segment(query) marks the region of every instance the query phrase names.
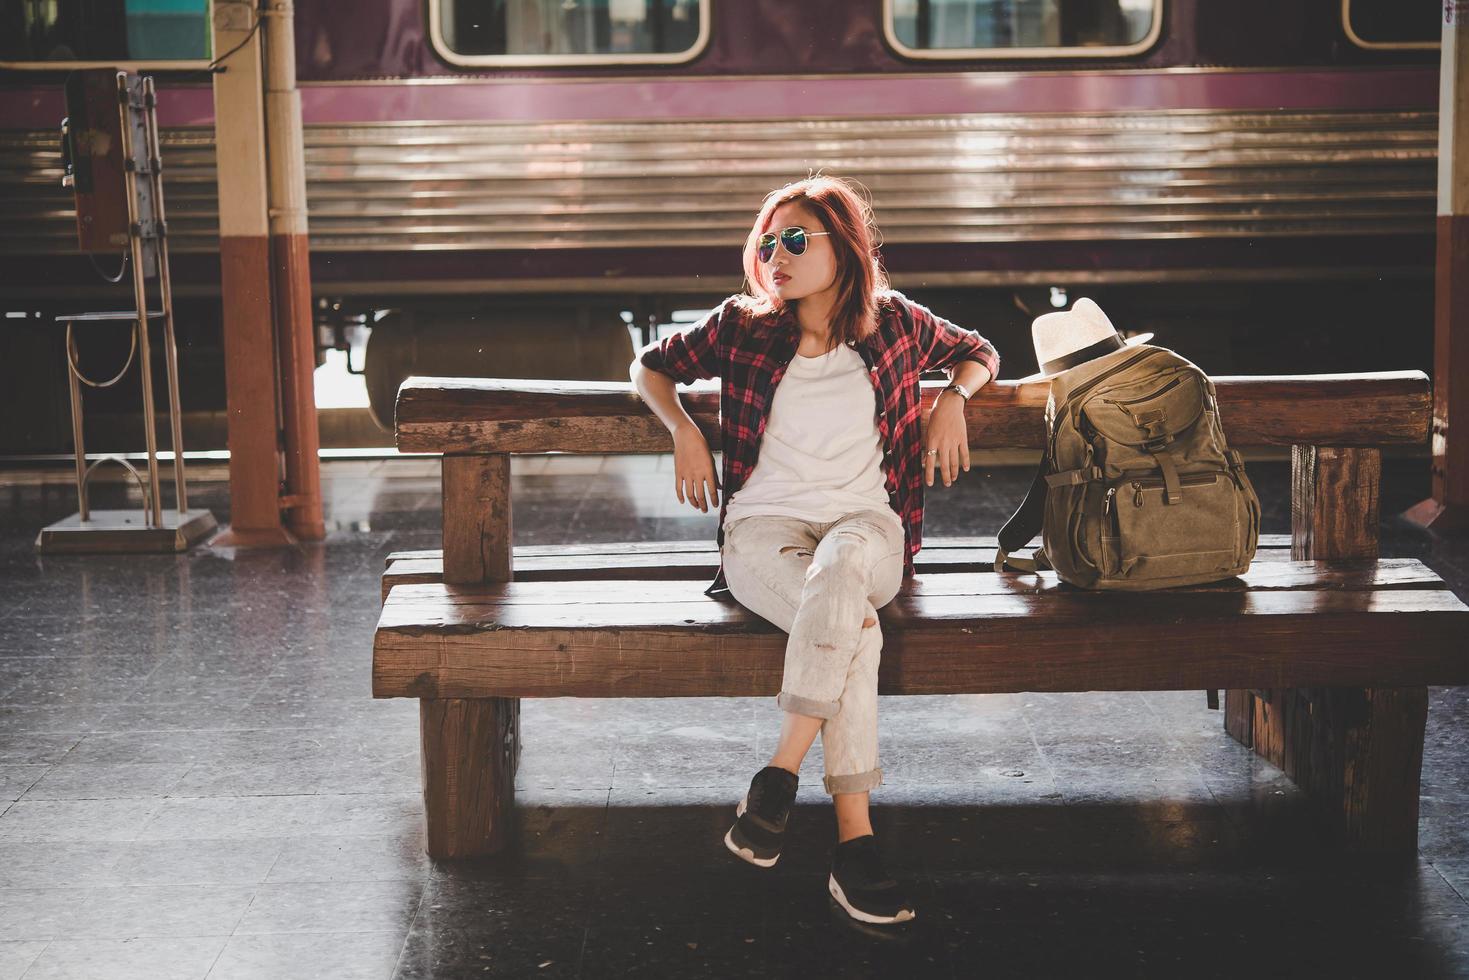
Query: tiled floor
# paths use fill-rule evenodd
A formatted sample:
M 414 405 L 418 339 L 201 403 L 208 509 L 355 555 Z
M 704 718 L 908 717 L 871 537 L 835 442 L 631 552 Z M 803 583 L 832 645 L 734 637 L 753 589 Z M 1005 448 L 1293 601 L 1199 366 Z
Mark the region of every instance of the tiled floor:
M 881 711 L 886 783 L 875 796 L 874 818 L 895 867 L 914 887 L 921 906 L 917 926 L 895 937 L 858 932 L 833 913 L 823 888 L 835 822 L 820 788 L 819 745 L 808 760 L 786 857 L 768 874 L 733 861 L 719 843 L 735 801 L 771 749 L 780 718 L 772 700 L 525 701 L 517 845 L 497 860 L 435 865 L 422 855 L 416 703 L 369 698 L 370 643 L 383 555 L 437 544 L 439 484 L 434 460 L 403 459 L 324 466 L 330 533 L 326 543 L 264 554 L 202 548 L 185 557 L 36 558 L 30 546 L 39 527 L 74 510 L 67 484 L 0 474 L 0 978 L 285 978 L 729 976 L 1469 976 L 1469 690 L 1434 689 L 1425 751 L 1420 858 L 1401 867 L 1369 868 L 1323 853 L 1294 786 L 1226 737 L 1200 692 L 885 699 Z M 667 457 L 517 460 L 514 482 L 516 543 L 712 538 L 715 518 L 676 503 Z M 1028 481 L 1023 468 L 977 466 L 953 488 L 930 490 L 929 533 L 994 533 Z M 1385 553 L 1421 556 L 1469 596 L 1469 544 L 1435 541 L 1387 519 Z M 1384 514 L 1394 514 L 1426 493 L 1426 463 L 1399 459 L 1386 467 Z M 1266 506 L 1266 532 L 1288 529 L 1287 467 L 1263 462 L 1251 466 Z M 227 518 L 224 485 L 202 482 L 196 497 Z M 99 505 L 123 505 L 123 486 L 101 486 Z

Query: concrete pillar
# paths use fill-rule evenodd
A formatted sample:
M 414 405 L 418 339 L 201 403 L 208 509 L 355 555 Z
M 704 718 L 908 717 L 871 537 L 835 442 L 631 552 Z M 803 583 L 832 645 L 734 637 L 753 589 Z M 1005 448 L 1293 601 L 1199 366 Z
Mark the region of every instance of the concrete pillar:
M 264 120 L 262 37 L 256 26 L 258 9 L 254 3 L 237 0 L 217 0 L 213 6 L 213 51 L 226 55 L 213 79 L 219 204 L 221 280 L 231 494 L 231 528 L 214 543 L 241 546 L 272 546 L 294 542 L 281 521 L 280 498 L 283 474 L 279 443 L 280 419 L 272 306 Z
M 1469 527 L 1469 39 L 1464 36 L 1463 19 L 1469 16 L 1469 5 L 1460 0 L 1445 0 L 1443 7 L 1440 83 L 1436 271 L 1435 284 L 1434 407 L 1432 429 L 1432 496 L 1411 507 L 1404 515 L 1409 521 L 1438 532 L 1457 532 Z
M 224 56 L 214 77 L 215 124 L 220 213 L 220 244 L 231 491 L 231 527 L 216 543 L 246 547 L 281 545 L 324 536 L 319 485 L 318 442 L 313 386 L 314 346 L 306 240 L 305 198 L 299 96 L 295 88 L 292 15 L 289 2 L 261 6 L 245 0 L 215 0 L 212 19 L 214 52 Z

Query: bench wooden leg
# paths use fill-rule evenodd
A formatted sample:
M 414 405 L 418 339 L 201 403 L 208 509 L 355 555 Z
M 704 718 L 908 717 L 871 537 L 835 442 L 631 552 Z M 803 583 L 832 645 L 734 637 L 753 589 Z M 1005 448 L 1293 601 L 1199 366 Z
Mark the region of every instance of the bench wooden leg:
M 1253 726 L 1254 710 L 1253 695 L 1247 690 L 1226 690 L 1224 698 L 1223 721 L 1226 732 L 1237 741 L 1247 747 L 1253 747 Z
M 1363 854 L 1404 855 L 1416 853 L 1420 780 L 1427 707 L 1427 688 L 1316 688 L 1226 692 L 1224 723 L 1227 733 L 1282 769 L 1326 812 L 1332 829 L 1345 849 Z M 1292 452 L 1292 557 L 1297 560 L 1374 559 L 1378 557 L 1381 451 L 1371 448 L 1296 445 Z
M 520 754 L 520 698 L 487 698 L 483 699 L 420 699 L 420 717 L 423 786 L 429 855 L 436 859 L 484 856 L 499 852 L 508 840 L 513 809 L 514 781 Z M 509 454 L 446 456 L 442 459 L 444 576 L 445 584 L 469 584 L 512 581 L 512 532 Z
M 496 853 L 507 843 L 514 798 L 514 781 L 520 753 L 520 698 L 492 698 L 484 699 L 420 699 L 420 713 L 423 790 L 427 828 L 427 854 L 436 859 L 477 857 Z
M 1343 848 L 1354 853 L 1378 855 L 1410 855 L 1416 853 L 1421 767 L 1427 708 L 1427 688 L 1308 688 L 1264 690 L 1252 698 L 1255 708 L 1251 724 L 1254 751 L 1280 768 L 1325 811 L 1332 829 Z

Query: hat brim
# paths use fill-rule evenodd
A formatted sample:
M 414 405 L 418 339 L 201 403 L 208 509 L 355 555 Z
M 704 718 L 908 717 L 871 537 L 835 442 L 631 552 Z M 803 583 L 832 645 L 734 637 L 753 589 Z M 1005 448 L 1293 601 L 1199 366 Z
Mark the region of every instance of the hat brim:
M 1049 380 L 1065 371 L 1056 371 L 1048 373 L 1037 373 L 1017 380 L 1016 384 L 1021 384 Z M 1153 338 L 1154 332 L 1147 332 L 1124 338 L 1124 348 L 1146 343 Z

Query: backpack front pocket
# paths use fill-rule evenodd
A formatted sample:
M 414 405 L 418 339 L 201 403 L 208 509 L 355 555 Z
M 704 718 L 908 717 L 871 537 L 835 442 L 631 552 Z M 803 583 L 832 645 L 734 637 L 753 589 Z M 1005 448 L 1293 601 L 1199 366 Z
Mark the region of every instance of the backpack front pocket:
M 1150 578 L 1202 577 L 1231 570 L 1237 562 L 1240 536 L 1239 494 L 1233 481 L 1221 473 L 1183 475 L 1181 479 L 1182 499 L 1177 503 L 1167 504 L 1163 478 L 1127 478 L 1114 485 L 1110 503 L 1111 523 L 1103 522 L 1108 531 L 1115 529 L 1115 540 L 1104 550 L 1113 551 L 1115 563 L 1108 571 L 1121 578 L 1144 573 Z

